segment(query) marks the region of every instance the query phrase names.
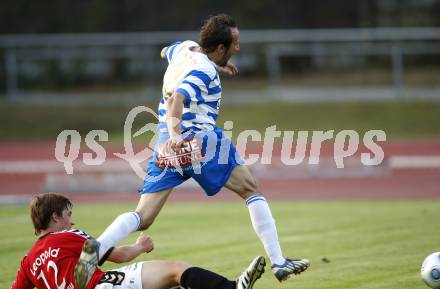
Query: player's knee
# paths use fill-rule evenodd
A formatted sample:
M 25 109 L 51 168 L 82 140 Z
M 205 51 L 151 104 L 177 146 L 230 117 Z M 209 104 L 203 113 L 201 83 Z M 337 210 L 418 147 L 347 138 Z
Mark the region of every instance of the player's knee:
M 249 186 L 249 190 L 248 190 L 252 195 L 256 194 L 260 194 L 261 195 L 262 193 L 258 184 L 255 180 L 252 180 L 252 181 Z
M 190 264 L 187 263 L 183 261 L 174 261 L 172 266 L 173 266 L 174 271 L 173 269 L 174 275 L 173 273 L 173 278 L 176 282 L 176 283 L 180 284 L 182 274 L 189 268 L 190 268 Z
M 248 180 L 244 180 L 243 187 L 242 185 L 241 189 L 236 193 L 244 199 L 247 199 L 252 196 L 258 194 L 262 194 L 256 181 L 252 179 L 246 179 Z
M 190 267 L 190 264 L 186 262 L 182 261 L 174 261 L 174 266 L 179 269 L 178 270 L 182 272 L 184 271 Z

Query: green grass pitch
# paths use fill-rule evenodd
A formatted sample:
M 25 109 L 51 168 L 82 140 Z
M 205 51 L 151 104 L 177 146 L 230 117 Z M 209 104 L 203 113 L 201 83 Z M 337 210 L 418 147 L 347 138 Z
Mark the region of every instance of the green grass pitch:
M 279 285 L 268 269 L 255 288 L 339 289 L 343 288 L 370 289 L 406 288 L 411 289 L 426 288 L 419 276 L 420 263 L 427 255 L 440 249 L 440 201 L 360 201 L 353 202 L 272 202 L 271 206 L 276 220 L 284 253 L 293 257 L 308 257 L 313 263 L 308 271 Z M 140 256 L 137 260 L 161 259 L 172 260 L 181 260 L 216 271 L 230 278 L 235 278 L 257 254 L 264 254 L 262 246 L 252 230 L 246 207 L 239 203 L 173 203 L 167 204 L 148 233 L 155 239 L 155 249 L 151 254 Z M 29 219 L 27 206 L 1 206 L 0 211 L 0 273 L 0 288 L 9 288 L 14 278 L 21 259 L 35 240 Z M 76 227 L 96 236 L 120 213 L 134 209 L 135 204 L 106 204 L 100 205 L 76 204 L 74 208 Z M 102 268 L 107 269 L 121 267 L 117 264 L 107 264 Z M 124 243 L 133 242 L 138 234 L 133 234 Z M 322 262 L 323 257 L 331 262 Z

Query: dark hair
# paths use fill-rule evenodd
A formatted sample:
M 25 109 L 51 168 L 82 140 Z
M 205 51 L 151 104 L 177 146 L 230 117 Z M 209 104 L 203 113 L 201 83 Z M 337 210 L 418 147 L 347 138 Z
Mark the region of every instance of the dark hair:
M 35 196 L 31 202 L 30 207 L 30 215 L 32 220 L 36 235 L 40 233 L 41 230 L 47 229 L 51 219 L 53 213 L 61 217 L 64 209 L 72 207 L 72 203 L 66 196 L 56 193 L 45 193 Z
M 211 16 L 205 20 L 203 25 L 200 31 L 200 45 L 207 53 L 215 51 L 218 45 L 223 44 L 228 50 L 232 42 L 232 38 L 231 27 L 237 27 L 235 20 L 230 16 L 226 14 L 218 14 L 220 15 Z

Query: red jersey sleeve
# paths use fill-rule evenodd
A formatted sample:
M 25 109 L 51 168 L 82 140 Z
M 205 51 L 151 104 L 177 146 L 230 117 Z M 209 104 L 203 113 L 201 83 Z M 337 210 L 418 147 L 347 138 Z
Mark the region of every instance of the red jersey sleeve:
M 27 262 L 26 257 L 24 257 L 18 270 L 16 278 L 11 287 L 11 289 L 30 289 L 34 288 L 34 285 L 25 273 L 26 271 L 26 266 Z

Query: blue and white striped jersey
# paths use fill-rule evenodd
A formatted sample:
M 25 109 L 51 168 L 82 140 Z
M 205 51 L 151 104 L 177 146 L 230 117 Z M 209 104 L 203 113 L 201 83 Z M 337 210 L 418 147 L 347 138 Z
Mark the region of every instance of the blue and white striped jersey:
M 194 41 L 185 41 L 172 43 L 166 50 L 166 57 L 168 61 L 168 66 L 163 79 L 163 97 L 160 102 L 158 111 L 159 119 L 159 130 L 166 133 L 166 99 L 175 92 L 181 92 L 185 97 L 182 119 L 182 133 L 189 130 L 198 131 L 209 131 L 215 128 L 220 105 L 221 97 L 221 85 L 219 76 L 215 64 L 203 53 L 192 51 L 191 48 L 200 46 Z

